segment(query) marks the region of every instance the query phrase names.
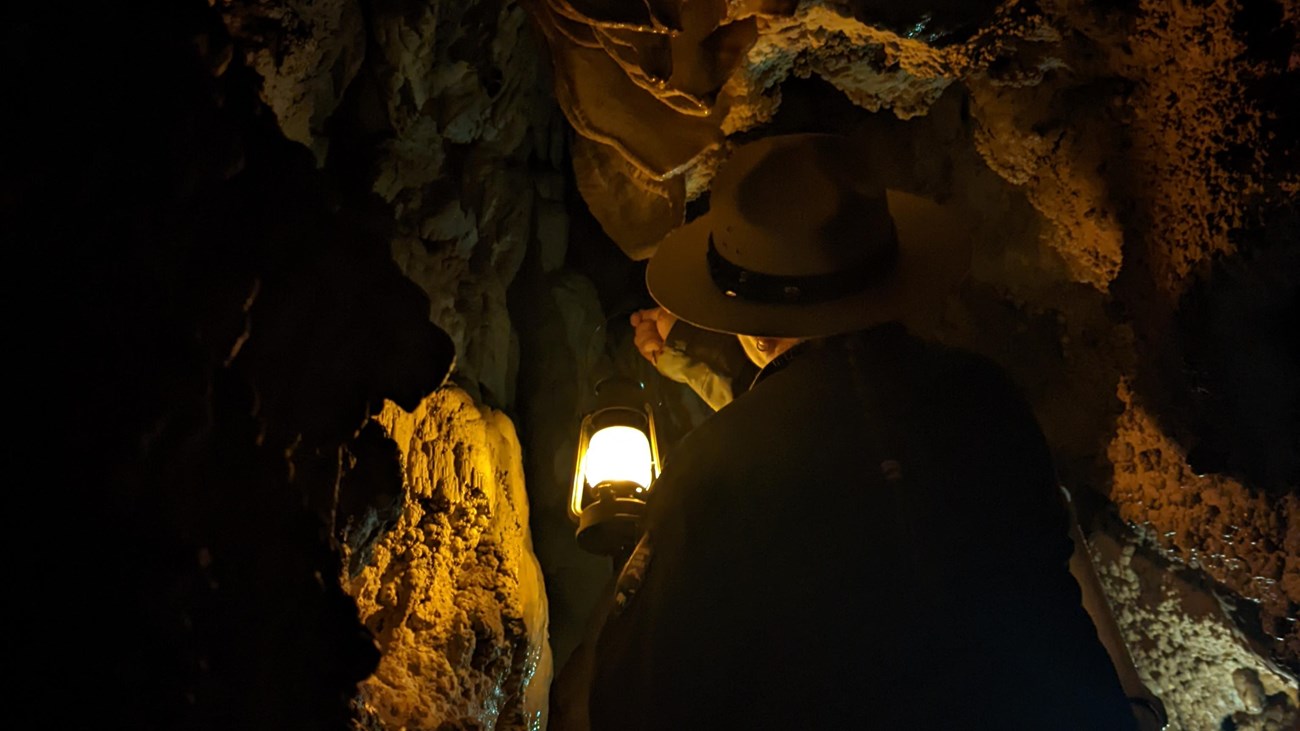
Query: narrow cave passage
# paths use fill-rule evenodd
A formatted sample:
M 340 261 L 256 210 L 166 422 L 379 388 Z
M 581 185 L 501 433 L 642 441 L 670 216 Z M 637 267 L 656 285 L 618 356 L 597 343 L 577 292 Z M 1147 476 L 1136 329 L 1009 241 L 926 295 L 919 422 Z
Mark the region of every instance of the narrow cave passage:
M 1300 716 L 1300 415 L 1297 283 L 1300 277 L 1296 8 L 1273 0 L 1193 3 L 937 2 L 916 11 L 864 0 L 598 2 L 594 0 L 333 0 L 310 3 L 179 0 L 132 12 L 30 6 L 7 13 L 0 41 L 11 122 L 0 195 L 16 284 L 9 289 L 22 352 L 40 353 L 38 388 L 15 384 L 36 424 L 17 453 L 58 476 L 14 489 L 21 636 L 24 721 L 76 728 L 245 729 L 548 729 L 566 689 L 553 684 L 586 636 L 621 566 L 579 547 L 568 511 L 580 420 L 600 379 L 617 374 L 646 384 L 665 460 L 714 413 L 702 398 L 637 354 L 630 315 L 656 304 L 646 288 L 647 262 L 665 236 L 709 214 L 717 172 L 742 145 L 794 133 L 842 134 L 891 176 L 887 186 L 968 210 L 969 272 L 921 334 L 995 362 L 1027 399 L 1076 508 L 1109 609 L 1143 684 L 1164 703 L 1172 729 L 1292 729 Z

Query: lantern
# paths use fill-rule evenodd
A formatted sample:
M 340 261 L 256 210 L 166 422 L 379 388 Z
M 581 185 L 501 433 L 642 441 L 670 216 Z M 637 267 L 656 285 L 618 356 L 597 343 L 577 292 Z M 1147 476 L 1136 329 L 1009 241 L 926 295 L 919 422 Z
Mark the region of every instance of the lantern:
M 570 517 L 577 523 L 576 539 L 583 549 L 593 553 L 615 556 L 629 552 L 639 539 L 648 495 L 660 470 L 653 411 L 645 396 L 643 383 L 616 377 L 603 380 L 596 387 L 596 406 L 582 419 L 577 446 L 574 475 L 569 508 Z

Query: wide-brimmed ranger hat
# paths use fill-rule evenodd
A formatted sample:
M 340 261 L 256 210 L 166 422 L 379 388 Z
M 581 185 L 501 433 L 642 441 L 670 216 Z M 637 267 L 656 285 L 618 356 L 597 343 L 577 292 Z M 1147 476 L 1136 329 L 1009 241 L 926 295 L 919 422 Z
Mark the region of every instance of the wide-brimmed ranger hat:
M 664 237 L 648 264 L 646 278 L 649 293 L 662 308 L 693 325 L 713 331 L 769 337 L 819 337 L 849 332 L 935 310 L 968 272 L 971 220 L 959 208 L 884 187 L 888 173 L 872 166 L 859 145 L 837 134 L 800 134 L 767 137 L 736 148 L 712 181 L 709 212 Z

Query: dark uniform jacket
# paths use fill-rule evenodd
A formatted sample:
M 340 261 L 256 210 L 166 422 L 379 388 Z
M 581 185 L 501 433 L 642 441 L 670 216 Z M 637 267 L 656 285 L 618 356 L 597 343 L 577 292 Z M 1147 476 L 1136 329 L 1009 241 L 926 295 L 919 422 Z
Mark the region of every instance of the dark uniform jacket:
M 1123 692 L 1066 564 L 1072 551 L 1067 515 L 1044 439 L 1028 406 L 997 366 L 977 356 L 920 341 L 895 324 L 862 333 L 806 343 L 765 368 L 752 388 L 694 430 L 668 456 L 654 489 L 634 587 L 625 588 L 558 682 L 582 709 L 554 708 L 559 727 L 614 731 L 714 729 L 1005 729 L 1123 731 L 1136 727 Z

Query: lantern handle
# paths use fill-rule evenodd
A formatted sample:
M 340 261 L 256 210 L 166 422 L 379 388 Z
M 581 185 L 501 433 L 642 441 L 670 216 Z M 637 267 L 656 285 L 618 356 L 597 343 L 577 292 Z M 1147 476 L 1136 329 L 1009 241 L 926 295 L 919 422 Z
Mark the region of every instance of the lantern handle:
M 611 350 L 612 343 L 607 335 L 610 323 L 620 318 L 628 320 L 631 315 L 644 307 L 630 306 L 617 310 L 606 317 L 592 329 L 583 353 L 583 370 L 589 375 L 590 391 L 596 396 L 601 383 L 614 378 L 622 378 L 639 382 L 648 400 L 658 407 L 663 407 L 662 395 L 657 388 L 651 389 L 651 385 L 644 377 L 630 377 L 620 374 L 614 364 L 616 356 Z M 589 357 L 595 349 L 596 338 L 603 330 L 606 334 L 603 350 L 605 356 L 610 362 L 608 369 L 613 374 L 592 378 L 590 377 L 596 370 L 600 358 Z
M 593 328 L 592 332 L 587 344 L 587 350 L 589 352 L 597 334 L 603 329 L 607 329 L 609 324 L 617 318 L 628 318 L 640 308 L 623 308 L 611 314 Z

